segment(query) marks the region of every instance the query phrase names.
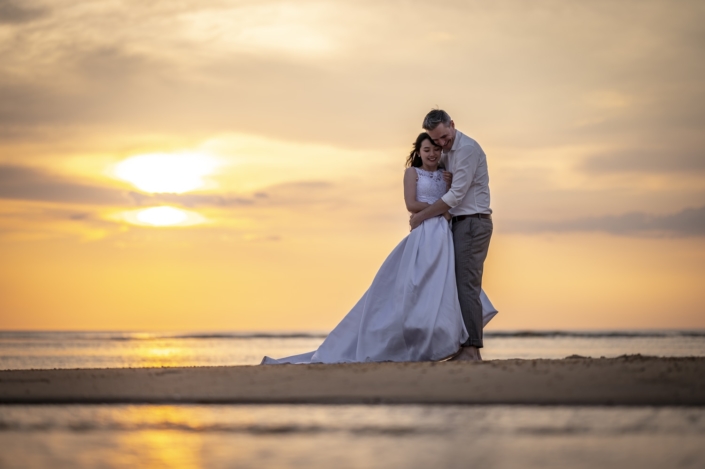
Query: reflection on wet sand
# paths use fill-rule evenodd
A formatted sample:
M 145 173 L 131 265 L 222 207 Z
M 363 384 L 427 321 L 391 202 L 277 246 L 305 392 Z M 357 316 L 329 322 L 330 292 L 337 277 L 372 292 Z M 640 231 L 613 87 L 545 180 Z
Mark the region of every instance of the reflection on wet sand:
M 508 467 L 537 468 L 611 468 L 637 467 L 644 469 L 670 467 L 701 468 L 705 460 L 702 438 L 705 434 L 705 410 L 701 408 L 671 408 L 484 406 L 306 406 L 284 405 L 244 406 L 137 406 L 76 405 L 72 406 L 0 406 L 0 468 L 48 467 L 80 469 L 92 467 L 119 468 L 145 467 L 223 468 L 238 467 L 265 468 L 297 467 L 306 468 L 474 467 L 469 462 L 488 469 Z
M 170 467 L 177 467 L 187 469 L 194 469 L 207 467 L 201 457 L 202 441 L 201 435 L 175 431 L 148 430 L 150 431 L 126 432 L 117 435 L 117 446 L 128 450 L 121 453 L 115 463 L 116 467 L 139 467 L 147 469 Z

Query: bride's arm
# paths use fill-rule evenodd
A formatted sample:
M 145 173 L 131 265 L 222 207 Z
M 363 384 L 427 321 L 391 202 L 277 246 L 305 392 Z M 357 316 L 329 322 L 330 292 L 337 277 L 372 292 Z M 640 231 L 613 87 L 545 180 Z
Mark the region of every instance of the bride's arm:
M 418 213 L 430 205 L 427 203 L 416 201 L 416 195 L 417 175 L 416 171 L 413 167 L 409 167 L 405 172 L 404 177 L 404 197 L 407 210 L 412 213 Z

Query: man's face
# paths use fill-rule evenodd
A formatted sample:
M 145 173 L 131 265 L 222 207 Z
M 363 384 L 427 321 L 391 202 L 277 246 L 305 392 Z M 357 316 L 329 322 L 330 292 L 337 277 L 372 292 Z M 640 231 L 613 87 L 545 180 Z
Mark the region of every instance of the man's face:
M 446 152 L 450 150 L 452 146 L 455 135 L 454 121 L 453 123 L 452 119 L 448 125 L 441 123 L 434 129 L 427 132 L 438 146 L 439 145 Z

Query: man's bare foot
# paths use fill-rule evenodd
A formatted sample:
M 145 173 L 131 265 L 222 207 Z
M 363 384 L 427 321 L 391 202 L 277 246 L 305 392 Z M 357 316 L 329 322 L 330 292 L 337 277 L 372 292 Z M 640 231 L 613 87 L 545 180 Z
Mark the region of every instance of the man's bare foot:
M 479 348 L 472 346 L 463 347 L 459 354 L 449 360 L 450 361 L 481 361 L 482 359 Z

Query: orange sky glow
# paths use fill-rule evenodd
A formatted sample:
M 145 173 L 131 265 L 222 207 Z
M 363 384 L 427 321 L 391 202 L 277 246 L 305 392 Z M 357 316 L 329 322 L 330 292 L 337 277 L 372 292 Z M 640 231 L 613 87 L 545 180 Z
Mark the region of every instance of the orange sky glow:
M 0 329 L 55 330 L 330 330 L 362 295 L 388 253 L 409 232 L 402 191 L 403 163 L 426 112 L 437 106 L 449 112 L 459 129 L 479 141 L 488 157 L 495 229 L 485 270 L 484 289 L 500 312 L 490 329 L 592 329 L 705 328 L 705 50 L 705 5 L 698 1 L 606 2 L 500 0 L 496 2 L 251 1 L 187 0 L 182 2 L 5 0 L 0 7 Z

